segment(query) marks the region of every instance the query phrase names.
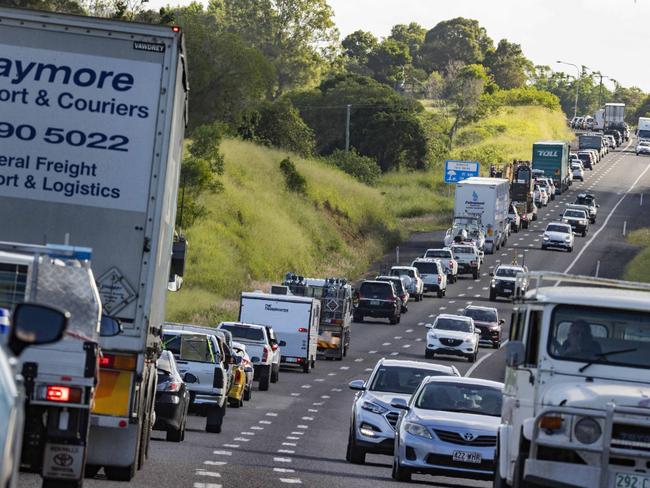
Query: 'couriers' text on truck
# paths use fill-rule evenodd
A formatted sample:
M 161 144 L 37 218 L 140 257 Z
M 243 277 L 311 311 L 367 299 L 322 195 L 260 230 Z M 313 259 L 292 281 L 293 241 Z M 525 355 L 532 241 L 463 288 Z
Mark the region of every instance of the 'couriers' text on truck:
M 86 473 L 103 467 L 109 480 L 129 480 L 145 460 L 153 421 L 156 379 L 155 361 L 161 349 L 161 334 L 169 274 L 188 90 L 181 33 L 167 26 L 138 24 L 1 8 L 0 13 L 0 93 L 4 93 L 0 121 L 2 144 L 0 148 L 0 240 L 30 243 L 65 242 L 93 249 L 92 266 L 105 314 L 121 321 L 122 334 L 99 339 L 103 355 L 91 423 Z
M 544 176 L 552 178 L 556 188 L 556 193 L 559 194 L 567 190 L 569 185 L 569 173 L 570 169 L 569 156 L 569 147 L 567 142 L 561 141 L 549 141 L 547 142 L 538 142 L 533 144 L 533 156 L 532 165 L 533 169 L 538 169 L 544 171 Z
M 485 243 L 484 248 L 487 253 L 493 253 L 506 243 L 507 235 L 509 200 L 509 181 L 505 179 L 477 177 L 472 177 L 458 183 L 456 187 L 454 211 L 455 217 L 462 216 L 474 216 L 480 218 L 481 225 L 485 230 Z

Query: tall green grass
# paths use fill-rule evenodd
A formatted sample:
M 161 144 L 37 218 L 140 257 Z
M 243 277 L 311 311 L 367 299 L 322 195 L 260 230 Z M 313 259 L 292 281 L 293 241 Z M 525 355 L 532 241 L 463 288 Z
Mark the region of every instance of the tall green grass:
M 650 282 L 650 228 L 643 228 L 630 233 L 627 238 L 627 242 L 642 248 L 639 252 L 627 265 L 624 274 L 624 279 L 629 281 L 646 282 Z

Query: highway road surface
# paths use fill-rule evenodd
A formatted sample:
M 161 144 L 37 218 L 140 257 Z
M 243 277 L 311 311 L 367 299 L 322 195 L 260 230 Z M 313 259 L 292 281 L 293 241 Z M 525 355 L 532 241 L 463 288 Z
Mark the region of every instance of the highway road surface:
M 510 263 L 516 254 L 532 270 L 548 270 L 593 275 L 598 267 L 601 277 L 619 277 L 637 249 L 623 242 L 624 221 L 628 230 L 650 225 L 650 218 L 640 196 L 645 192 L 650 205 L 650 158 L 638 157 L 624 147 L 611 153 L 591 171 L 587 171 L 585 182 L 575 182 L 569 191 L 559 196 L 539 213 L 540 218 L 531 228 L 512 235 L 506 248 L 486 257 L 480 279 L 464 278 L 449 286 L 446 298 L 425 297 L 424 301 L 410 305 L 400 324 L 392 326 L 382 319 L 354 325 L 350 353 L 344 361 L 319 361 L 311 374 L 288 370 L 281 371 L 280 381 L 265 392 L 254 391 L 252 400 L 241 409 L 228 409 L 222 434 L 204 433 L 205 418 L 191 417 L 185 441 L 181 444 L 165 443 L 163 433 L 155 431 L 148 462 L 128 486 L 147 488 L 263 488 L 296 485 L 331 488 L 342 487 L 376 488 L 396 485 L 391 476 L 391 460 L 388 456 L 368 455 L 366 465 L 358 466 L 345 462 L 345 456 L 353 392 L 346 387 L 352 379 L 365 379 L 379 358 L 383 357 L 424 360 L 425 324 L 432 322 L 437 313 L 456 313 L 469 304 L 488 304 L 489 273 L 499 262 Z M 600 206 L 597 223 L 592 226 L 586 238 L 577 237 L 573 253 L 540 250 L 541 234 L 547 223 L 557 219 L 566 203 L 571 203 L 577 194 L 586 190 L 596 194 Z M 464 359 L 436 357 L 434 362 L 455 365 L 463 375 L 503 381 L 504 351 L 482 346 L 477 363 L 471 364 Z M 417 234 L 400 246 L 402 264 L 423 253 L 426 248 L 440 245 L 441 233 Z M 438 487 L 491 486 L 487 482 L 415 475 L 412 483 Z M 84 484 L 90 488 L 123 487 L 127 484 L 106 481 L 101 474 Z M 496 305 L 506 322 L 504 337 L 508 335 L 510 303 L 502 299 Z M 20 487 L 40 487 L 40 477 L 22 474 Z

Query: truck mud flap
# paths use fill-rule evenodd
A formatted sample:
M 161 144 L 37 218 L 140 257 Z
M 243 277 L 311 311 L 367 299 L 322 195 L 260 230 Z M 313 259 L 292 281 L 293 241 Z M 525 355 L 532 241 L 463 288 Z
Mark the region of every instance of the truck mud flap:
M 82 477 L 85 460 L 85 445 L 51 444 L 47 443 L 44 450 L 42 477 L 48 479 L 67 480 L 72 481 L 81 479 Z

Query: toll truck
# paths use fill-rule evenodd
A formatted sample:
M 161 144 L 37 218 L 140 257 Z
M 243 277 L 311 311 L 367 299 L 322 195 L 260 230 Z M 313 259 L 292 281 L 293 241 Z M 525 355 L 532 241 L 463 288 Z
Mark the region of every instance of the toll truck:
M 321 300 L 321 308 L 318 335 L 318 356 L 323 358 L 341 360 L 346 356 L 350 344 L 353 303 L 352 286 L 343 278 L 307 278 L 288 272 L 283 283 L 293 295 L 311 297 Z
M 84 477 L 84 465 L 87 453 L 91 406 L 94 401 L 99 372 L 98 367 L 100 358 L 99 341 L 101 313 L 101 302 L 90 264 L 91 254 L 90 249 L 65 246 L 42 246 L 0 242 L 0 308 L 12 309 L 24 302 L 38 303 L 63 310 L 69 315 L 68 330 L 63 339 L 53 344 L 29 347 L 22 355 L 22 374 L 26 391 L 24 436 L 20 463 L 21 469 L 39 473 L 43 478 L 43 487 L 80 487 Z
M 570 179 L 569 174 L 570 170 L 569 155 L 569 146 L 567 142 L 563 141 L 541 141 L 533 144 L 533 151 L 532 166 L 533 170 L 542 170 L 545 177 L 552 178 L 556 189 L 556 194 L 560 194 L 567 190 L 570 184 Z
M 0 92 L 16 94 L 1 105 L 0 128 L 3 136 L 0 151 L 0 240 L 26 243 L 61 242 L 92 248 L 92 266 L 106 319 L 121 331 L 116 336 L 99 338 L 102 351 L 99 382 L 91 416 L 86 475 L 103 468 L 107 479 L 129 481 L 146 460 L 154 416 L 156 377 L 155 362 L 161 351 L 161 334 L 170 271 L 182 146 L 187 115 L 187 81 L 182 34 L 178 28 L 160 25 L 147 25 L 43 12 L 0 8 L 2 72 L 0 78 Z M 179 262 L 183 253 L 174 252 Z

